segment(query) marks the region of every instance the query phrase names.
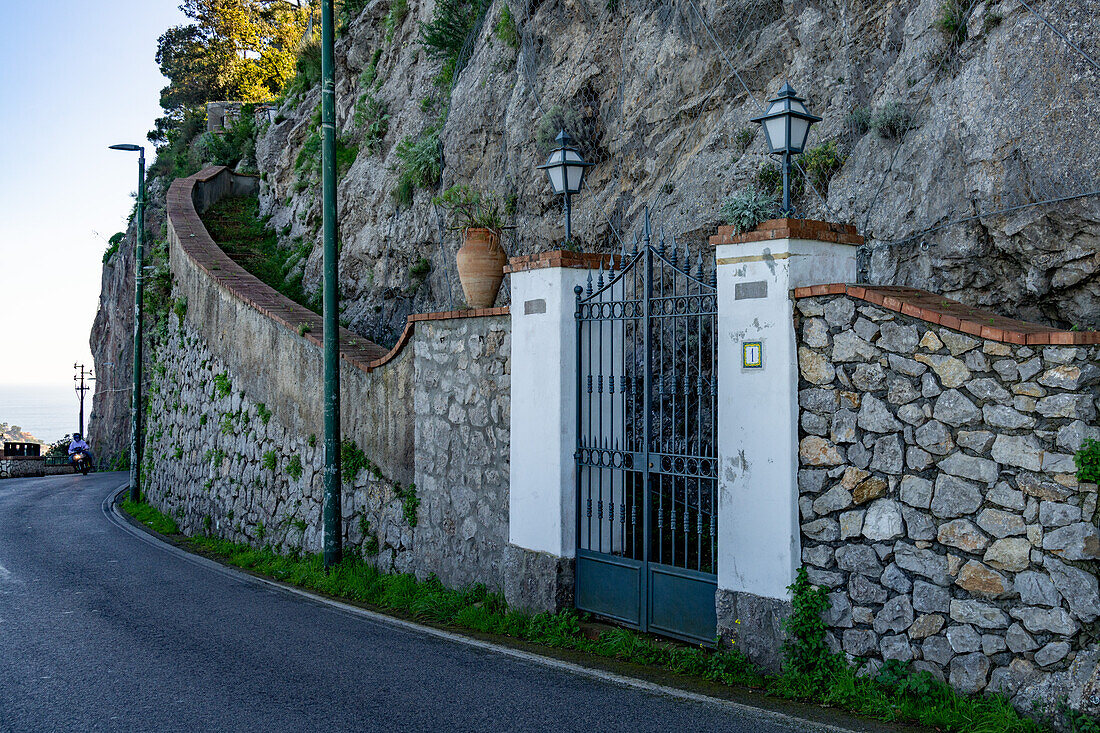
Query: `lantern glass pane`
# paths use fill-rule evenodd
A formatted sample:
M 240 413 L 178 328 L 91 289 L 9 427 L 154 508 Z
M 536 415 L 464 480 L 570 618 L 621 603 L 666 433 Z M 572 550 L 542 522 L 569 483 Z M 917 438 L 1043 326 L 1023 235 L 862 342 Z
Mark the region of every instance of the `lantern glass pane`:
M 792 116 L 791 121 L 791 146 L 793 151 L 801 152 L 804 148 L 808 135 L 810 124 L 808 120 L 801 118 Z
M 561 194 L 565 192 L 564 181 L 564 166 L 557 165 L 546 169 L 552 187 L 555 194 Z
M 769 106 L 767 110 L 766 115 L 775 114 L 786 110 L 786 105 L 785 100 L 774 100 Z
M 775 118 L 764 120 L 765 129 L 771 146 L 772 151 L 781 151 L 787 148 L 788 143 L 787 138 L 786 115 Z
M 805 106 L 801 102 L 794 100 L 790 100 L 791 103 L 790 108 L 795 111 L 802 113 L 807 113 Z
M 570 194 L 578 193 L 581 187 L 584 175 L 584 166 L 576 165 L 568 165 L 565 167 L 568 186 L 568 190 Z

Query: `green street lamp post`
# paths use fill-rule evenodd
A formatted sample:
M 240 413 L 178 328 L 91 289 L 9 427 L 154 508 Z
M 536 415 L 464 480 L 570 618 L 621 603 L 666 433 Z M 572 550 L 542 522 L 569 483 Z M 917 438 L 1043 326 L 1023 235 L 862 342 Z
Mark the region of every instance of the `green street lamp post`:
M 321 115 L 322 137 L 323 237 L 323 316 L 325 461 L 323 479 L 323 554 L 325 567 L 329 568 L 340 562 L 342 550 L 341 524 L 340 420 L 339 375 L 338 269 L 336 196 L 335 123 L 334 1 L 322 0 L 322 104 Z
M 782 178 L 783 200 L 781 211 L 782 216 L 791 216 L 794 212 L 790 197 L 790 179 L 791 157 L 804 151 L 810 128 L 815 123 L 821 121 L 821 117 L 809 113 L 802 98 L 798 96 L 789 83 L 785 83 L 776 97 L 768 101 L 768 106 L 764 114 L 750 120 L 763 126 L 770 154 L 782 155 Z
M 143 263 L 144 210 L 145 204 L 145 160 L 143 147 L 131 144 L 110 145 L 110 149 L 139 153 L 139 164 L 137 202 L 135 219 L 136 231 L 135 258 L 134 344 L 133 349 L 133 375 L 131 419 L 130 468 L 130 499 L 135 502 L 140 500 L 140 471 L 141 447 L 140 441 L 141 419 L 142 343 L 141 336 L 144 274 Z

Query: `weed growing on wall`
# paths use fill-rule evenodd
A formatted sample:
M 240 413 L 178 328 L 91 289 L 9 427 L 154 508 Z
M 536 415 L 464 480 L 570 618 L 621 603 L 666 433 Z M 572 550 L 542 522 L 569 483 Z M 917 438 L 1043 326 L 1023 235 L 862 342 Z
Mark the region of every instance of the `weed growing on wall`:
M 810 692 L 818 691 L 828 686 L 839 668 L 843 665 L 843 658 L 830 650 L 826 642 L 827 628 L 822 616 L 830 607 L 827 588 L 811 585 L 806 569 L 802 567 L 797 570 L 796 580 L 790 587 L 792 594 L 792 612 L 783 622 L 787 637 L 783 644 L 784 674 L 792 680 L 796 680 Z
M 298 455 L 293 455 L 287 464 L 286 471 L 289 477 L 296 481 L 301 478 L 303 471 L 302 461 Z
M 262 467 L 273 472 L 275 470 L 277 462 L 277 457 L 274 450 L 267 450 L 262 456 L 261 463 Z
M 267 408 L 265 403 L 257 403 L 257 413 L 262 423 L 266 425 L 269 421 L 273 413 Z
M 1079 481 L 1095 483 L 1100 482 L 1100 441 L 1089 439 L 1085 439 L 1080 449 L 1075 455 L 1074 459 L 1077 469 L 1077 477 Z
M 231 382 L 227 373 L 223 372 L 214 376 L 213 381 L 214 381 L 215 393 L 218 398 L 224 398 L 230 395 L 232 387 Z

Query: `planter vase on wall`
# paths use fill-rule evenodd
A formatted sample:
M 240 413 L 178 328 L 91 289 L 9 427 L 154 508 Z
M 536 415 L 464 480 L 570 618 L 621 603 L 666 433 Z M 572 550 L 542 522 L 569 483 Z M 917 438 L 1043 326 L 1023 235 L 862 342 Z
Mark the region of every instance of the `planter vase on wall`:
M 503 278 L 503 268 L 508 260 L 501 244 L 499 232 L 483 228 L 467 228 L 465 232 L 465 240 L 456 257 L 459 276 L 468 306 L 472 308 L 487 308 L 492 307 Z

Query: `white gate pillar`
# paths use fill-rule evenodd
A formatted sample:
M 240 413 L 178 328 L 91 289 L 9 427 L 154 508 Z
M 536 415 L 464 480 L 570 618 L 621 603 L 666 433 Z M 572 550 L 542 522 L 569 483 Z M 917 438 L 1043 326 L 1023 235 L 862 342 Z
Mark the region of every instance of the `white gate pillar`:
M 557 610 L 573 603 L 573 562 L 576 544 L 576 472 L 577 420 L 575 286 L 585 286 L 590 274 L 607 256 L 557 251 L 512 259 L 505 272 L 510 273 L 511 367 L 509 536 L 504 568 L 505 594 L 510 605 L 535 611 Z
M 850 226 L 811 221 L 781 219 L 766 222 L 753 231 L 735 235 L 732 227 L 721 227 L 715 237 L 718 298 L 719 377 L 718 440 L 719 470 L 718 572 L 716 605 L 719 634 L 726 639 L 735 637 L 739 648 L 763 666 L 779 668 L 783 620 L 790 607 L 789 587 L 800 563 L 800 528 L 798 512 L 798 369 L 791 289 L 826 283 L 856 282 L 856 246 L 863 241 Z

